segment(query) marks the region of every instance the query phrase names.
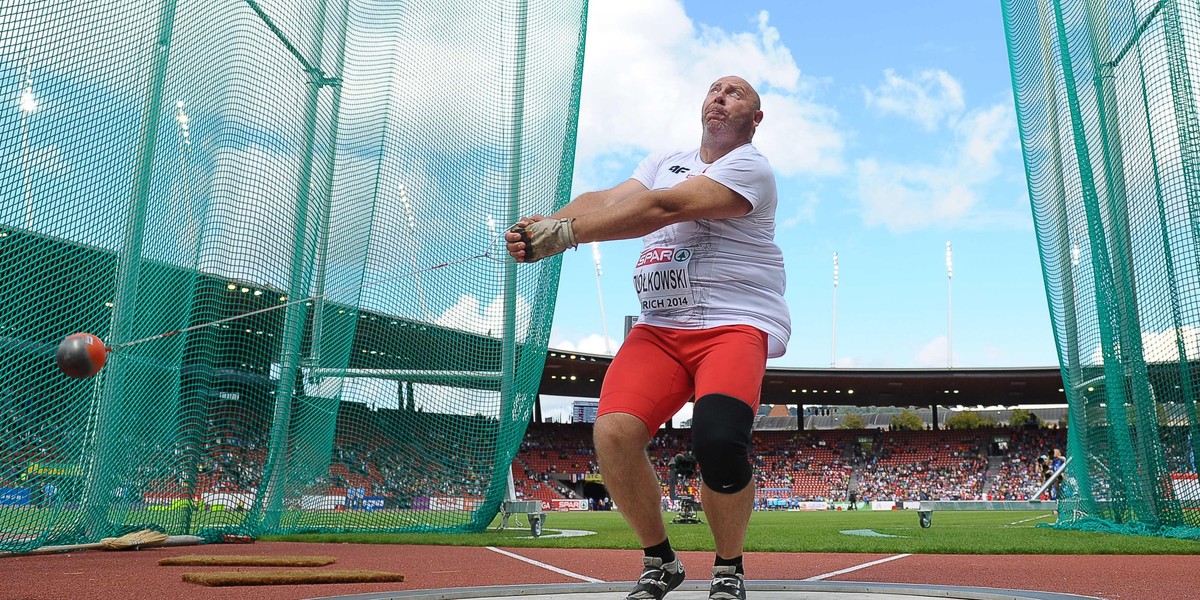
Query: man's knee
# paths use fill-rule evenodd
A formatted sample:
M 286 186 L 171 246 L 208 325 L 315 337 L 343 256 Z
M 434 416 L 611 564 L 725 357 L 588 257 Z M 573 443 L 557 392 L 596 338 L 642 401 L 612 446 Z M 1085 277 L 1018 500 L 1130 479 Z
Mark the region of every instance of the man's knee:
M 692 430 L 694 451 L 700 466 L 702 479 L 709 488 L 718 493 L 733 494 L 742 490 L 752 481 L 752 470 L 749 460 L 749 452 L 754 415 L 754 410 L 742 400 L 722 394 L 709 394 L 697 399 L 693 415 Z
M 594 443 L 598 452 L 605 452 L 611 449 L 633 448 L 644 449 L 649 441 L 645 423 L 637 416 L 625 413 L 608 413 L 597 418 L 593 428 Z

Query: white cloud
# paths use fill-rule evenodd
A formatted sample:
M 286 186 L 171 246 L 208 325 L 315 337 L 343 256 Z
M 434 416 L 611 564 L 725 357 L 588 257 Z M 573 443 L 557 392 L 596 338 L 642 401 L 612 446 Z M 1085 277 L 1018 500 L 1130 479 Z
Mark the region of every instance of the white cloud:
M 926 368 L 947 367 L 947 356 L 948 338 L 945 336 L 937 336 L 919 349 L 914 359 L 916 366 L 922 368 Z
M 566 423 L 571 422 L 575 400 L 587 400 L 587 398 L 547 395 L 542 395 L 540 399 L 542 410 L 543 421 L 553 421 L 559 423 Z M 673 422 L 677 427 L 685 421 L 691 419 L 692 415 L 693 403 L 687 403 L 673 417 Z
M 929 131 L 934 131 L 947 116 L 961 112 L 965 105 L 962 85 L 946 72 L 941 70 L 927 70 L 918 72 L 912 80 L 899 76 L 890 68 L 884 71 L 884 81 L 873 90 L 864 89 L 864 98 L 867 106 L 875 109 L 882 114 L 894 114 L 914 121 Z
M 990 365 L 1001 365 L 1007 363 L 1007 354 L 1003 349 L 991 346 L 983 347 L 983 352 L 985 359 L 985 364 Z
M 862 368 L 864 362 L 860 357 L 844 356 L 842 357 L 837 357 L 834 364 L 834 368 Z
M 1143 357 L 1145 362 L 1150 363 L 1175 362 L 1179 361 L 1179 351 L 1175 327 L 1159 332 L 1148 331 L 1141 334 Z M 1185 353 L 1188 360 L 1193 360 L 1200 355 L 1200 328 L 1186 325 L 1179 328 L 1179 334 L 1183 340 Z M 1091 356 L 1092 362 L 1098 366 L 1104 363 L 1101 344 L 1097 344 Z
M 794 202 L 789 202 L 785 199 L 781 198 L 781 204 L 780 208 L 786 210 L 790 208 L 792 211 L 792 216 L 782 219 L 779 223 L 782 228 L 791 228 L 803 222 L 814 222 L 819 199 L 813 192 L 804 194 Z
M 806 95 L 813 82 L 803 79 L 790 51 L 780 43 L 780 35 L 765 11 L 759 14 L 754 32 L 732 32 L 691 22 L 679 0 L 615 0 L 593 4 L 589 9 L 589 26 L 579 128 L 578 162 L 583 173 L 600 168 L 591 162 L 616 153 L 627 158 L 655 150 L 695 147 L 700 139 L 700 107 L 708 84 L 722 76 L 736 74 L 744 77 L 759 89 L 766 118 L 755 140 L 781 175 L 800 173 L 837 174 L 842 168 L 843 134 L 834 127 L 837 115 L 833 109 L 814 103 Z M 629 176 L 625 171 L 589 174 L 582 179 L 610 179 Z
M 461 294 L 457 302 L 437 317 L 434 323 L 436 325 L 499 338 L 504 334 L 503 320 L 504 308 L 503 298 L 498 296 L 490 302 L 486 308 L 482 308 L 479 299 L 472 295 Z M 517 296 L 515 320 L 517 328 L 516 337 L 517 341 L 524 341 L 531 319 L 531 306 L 523 296 Z
M 768 92 L 762 95 L 764 119 L 754 139 L 754 143 L 768 158 L 778 174 L 784 176 L 805 173 L 824 175 L 833 175 L 843 173 L 842 151 L 844 146 L 843 135 L 833 124 L 837 116 L 832 109 L 800 101 L 794 97 Z
M 565 339 L 560 339 L 551 343 L 550 348 L 567 352 L 578 352 L 587 354 L 606 355 L 610 353 L 606 347 L 603 334 L 593 333 L 582 338 L 576 341 Z M 610 337 L 608 339 L 611 350 L 614 354 L 620 346 L 621 342 Z
M 672 421 L 676 427 L 680 427 L 683 422 L 691 420 L 693 413 L 694 403 L 689 402 L 684 404 L 678 412 L 672 417 Z
M 564 396 L 546 395 L 541 395 L 539 399 L 541 404 L 543 421 L 552 421 L 558 423 L 566 423 L 571 421 L 571 417 L 573 413 L 573 403 L 581 398 Z
M 874 159 L 865 159 L 856 163 L 858 191 L 862 205 L 864 220 L 868 226 L 883 225 L 893 230 L 911 230 L 935 223 L 950 224 L 961 219 L 978 200 L 974 191 L 951 169 L 925 165 L 909 165 L 881 163 Z
M 1006 104 L 997 104 L 982 110 L 973 111 L 956 120 L 954 124 L 959 155 L 959 166 L 967 171 L 976 173 L 976 176 L 990 177 L 998 173 L 997 154 L 1013 145 L 1013 133 L 1017 130 L 1013 106 Z
M 206 218 L 208 223 L 200 253 L 200 269 L 229 277 L 264 283 L 286 291 L 290 286 L 290 262 L 284 253 L 273 249 L 290 248 L 294 245 L 295 227 L 290 218 L 296 204 L 298 182 L 276 177 L 277 173 L 297 173 L 300 169 L 300 157 L 270 150 L 259 145 L 245 148 L 219 147 L 214 154 L 210 207 Z M 230 260 L 223 249 L 231 246 L 238 249 L 238 256 L 259 254 L 253 260 Z M 152 213 L 155 218 L 169 213 L 168 206 Z M 261 181 L 272 181 L 274 185 L 260 185 Z
M 980 191 L 1000 174 L 998 154 L 1015 147 L 1016 124 L 1012 106 L 997 104 L 953 119 L 954 144 L 949 153 L 934 163 L 898 163 L 869 158 L 856 162 L 857 190 L 865 223 L 870 226 L 881 225 L 895 231 L 913 230 L 929 226 L 1021 226 L 1029 221 L 1019 209 L 991 210 L 984 208 Z

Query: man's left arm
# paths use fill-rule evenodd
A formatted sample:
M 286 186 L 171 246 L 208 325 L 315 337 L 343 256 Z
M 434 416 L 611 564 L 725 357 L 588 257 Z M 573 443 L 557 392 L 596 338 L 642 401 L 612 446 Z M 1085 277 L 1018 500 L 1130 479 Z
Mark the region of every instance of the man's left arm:
M 576 218 L 573 223 L 574 234 L 578 243 L 638 238 L 671 224 L 688 221 L 724 219 L 745 216 L 752 208 L 750 201 L 728 187 L 705 176 L 698 176 L 680 183 L 668 189 L 646 191 L 630 197 L 622 203 Z

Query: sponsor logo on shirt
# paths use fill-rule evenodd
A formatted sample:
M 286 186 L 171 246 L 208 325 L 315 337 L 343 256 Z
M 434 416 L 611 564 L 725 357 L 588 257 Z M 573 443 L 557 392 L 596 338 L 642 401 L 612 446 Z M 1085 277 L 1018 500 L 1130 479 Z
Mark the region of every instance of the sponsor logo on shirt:
M 640 257 L 634 275 L 634 284 L 643 310 L 690 307 L 694 304 L 688 270 L 688 264 L 692 255 L 692 250 L 685 248 L 656 247 L 645 250 Z
M 640 256 L 635 268 L 639 268 L 645 266 L 673 262 L 687 262 L 691 256 L 691 251 L 685 248 L 681 249 L 663 248 L 651 248 L 644 251 Z

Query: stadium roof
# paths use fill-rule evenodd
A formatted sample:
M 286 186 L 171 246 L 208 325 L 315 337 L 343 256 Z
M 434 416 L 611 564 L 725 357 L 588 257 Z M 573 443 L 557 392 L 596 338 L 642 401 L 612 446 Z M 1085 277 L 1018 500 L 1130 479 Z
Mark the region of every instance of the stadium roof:
M 882 369 L 855 369 L 767 368 L 762 390 L 762 404 L 838 405 L 843 406 L 894 406 L 965 405 L 1004 406 L 1066 403 L 1060 369 L 1056 367 L 1034 367 L 1028 368 Z M 612 357 L 549 349 L 539 391 L 542 395 L 598 398 L 603 379 Z

